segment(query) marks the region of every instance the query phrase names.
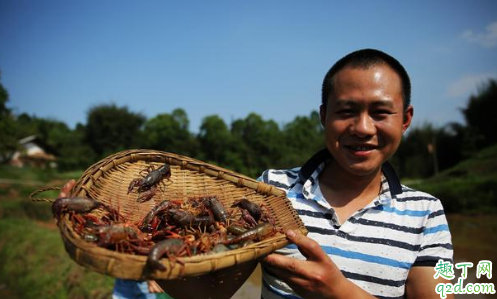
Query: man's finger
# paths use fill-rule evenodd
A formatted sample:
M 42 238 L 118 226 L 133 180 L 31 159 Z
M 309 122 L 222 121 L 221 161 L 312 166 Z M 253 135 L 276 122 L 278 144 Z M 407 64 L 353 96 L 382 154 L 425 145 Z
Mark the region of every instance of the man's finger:
M 61 189 L 61 190 L 59 194 L 59 198 L 62 197 L 67 197 L 70 192 L 74 186 L 76 182 L 74 179 L 70 179 Z
M 299 251 L 309 260 L 328 260 L 329 258 L 318 243 L 312 239 L 305 236 L 299 231 L 292 230 L 288 230 L 286 233 L 287 238 L 298 247 Z
M 163 293 L 164 291 L 157 283 L 155 280 L 151 280 L 147 281 L 148 288 L 150 293 Z
M 302 269 L 300 265 L 303 261 L 293 258 L 277 254 L 271 254 L 262 260 L 264 267 L 268 268 L 270 272 L 272 272 L 278 275 L 282 273 L 286 275 L 295 275 L 300 276 Z

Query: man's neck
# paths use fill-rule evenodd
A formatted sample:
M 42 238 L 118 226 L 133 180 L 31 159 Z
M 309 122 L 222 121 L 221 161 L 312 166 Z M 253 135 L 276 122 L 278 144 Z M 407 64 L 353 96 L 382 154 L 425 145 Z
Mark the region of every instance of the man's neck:
M 347 206 L 351 206 L 358 209 L 361 208 L 373 200 L 379 194 L 381 186 L 381 167 L 375 172 L 362 176 L 353 174 L 344 170 L 334 160 L 332 162 L 326 165 L 319 177 L 320 188 L 329 204 L 335 208 Z

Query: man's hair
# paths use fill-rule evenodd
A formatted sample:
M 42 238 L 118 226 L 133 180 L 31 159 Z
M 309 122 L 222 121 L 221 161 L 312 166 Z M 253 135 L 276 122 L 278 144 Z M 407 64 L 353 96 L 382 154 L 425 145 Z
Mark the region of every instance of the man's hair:
M 400 62 L 391 56 L 381 51 L 374 49 L 363 49 L 351 53 L 345 56 L 336 62 L 327 73 L 323 81 L 322 90 L 322 103 L 325 108 L 330 95 L 334 93 L 333 78 L 338 72 L 347 67 L 366 69 L 370 67 L 383 64 L 387 65 L 397 73 L 401 80 L 402 89 L 403 105 L 405 111 L 410 104 L 411 96 L 411 85 L 409 76 L 404 67 L 400 63 Z

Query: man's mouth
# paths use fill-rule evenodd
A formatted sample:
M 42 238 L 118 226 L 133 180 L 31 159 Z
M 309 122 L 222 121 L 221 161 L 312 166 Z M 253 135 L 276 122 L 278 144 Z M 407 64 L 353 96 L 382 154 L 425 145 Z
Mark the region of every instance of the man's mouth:
M 377 148 L 376 146 L 368 145 L 349 145 L 345 147 L 354 151 L 368 151 L 373 150 Z

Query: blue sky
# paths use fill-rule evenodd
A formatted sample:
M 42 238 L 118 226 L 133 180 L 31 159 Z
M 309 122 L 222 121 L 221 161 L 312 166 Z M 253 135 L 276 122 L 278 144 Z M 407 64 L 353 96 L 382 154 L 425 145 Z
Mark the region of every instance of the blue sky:
M 1 82 L 10 94 L 9 106 L 16 113 L 26 113 L 63 121 L 72 127 L 78 122 L 85 123 L 88 110 L 93 105 L 111 103 L 142 113 L 148 118 L 180 108 L 185 110 L 190 120 L 190 131 L 197 132 L 204 116 L 219 114 L 228 124 L 253 112 L 282 124 L 292 121 L 297 115 L 307 115 L 320 105 L 320 89 L 323 76 L 335 61 L 351 51 L 362 48 L 375 48 L 385 51 L 400 60 L 411 75 L 415 112 L 414 125 L 430 122 L 440 127 L 451 121 L 464 122 L 459 110 L 488 78 L 497 78 L 497 1 L 290 1 L 74 1 L 47 1 L 0 0 L 0 60 Z

